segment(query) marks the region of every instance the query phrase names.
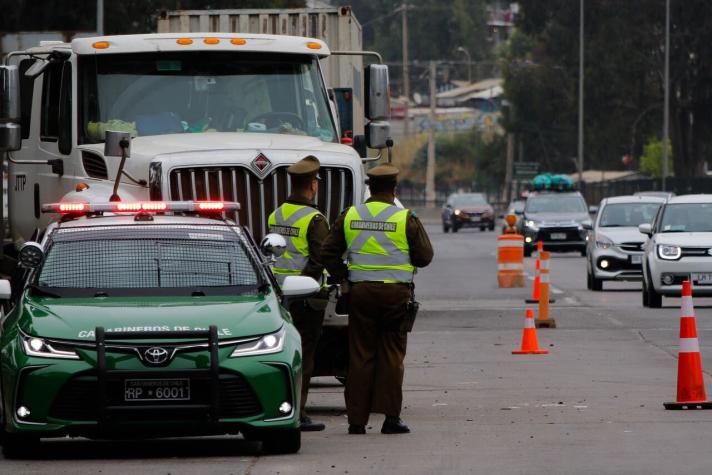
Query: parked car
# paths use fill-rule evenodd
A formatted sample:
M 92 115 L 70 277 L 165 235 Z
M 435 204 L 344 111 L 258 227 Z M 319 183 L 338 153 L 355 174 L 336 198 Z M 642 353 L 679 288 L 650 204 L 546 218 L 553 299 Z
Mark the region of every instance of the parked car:
M 603 199 L 600 204 L 598 213 L 587 240 L 587 286 L 589 290 L 601 291 L 604 281 L 619 280 L 617 281 L 642 280 L 642 252 L 646 237 L 639 232 L 638 225 L 652 222 L 665 199 L 658 197 L 642 196 L 622 196 Z
M 643 260 L 643 285 L 642 300 L 644 307 L 661 308 L 663 296 L 681 296 L 682 281 L 689 279 L 693 285 L 694 295 L 712 296 L 712 195 L 708 194 L 699 195 L 685 195 L 671 198 L 660 208 L 653 223 L 639 225 L 640 233 L 650 236 L 645 245 Z
M 508 215 L 514 215 L 518 218 L 514 225 L 515 229 L 519 224 L 520 219 L 523 214 L 525 205 L 525 200 L 513 200 L 509 205 L 506 212 L 503 214 L 502 218 L 504 218 Z M 503 221 L 502 227 L 502 231 L 505 232 L 508 227 L 506 221 Z
M 586 237 L 588 232 L 583 225 L 591 222 L 589 213 L 595 212 L 595 207 L 587 208 L 586 203 L 582 195 L 576 191 L 546 191 L 531 193 L 527 199 L 523 215 L 519 225 L 519 231 L 524 237 L 524 256 L 530 256 L 536 247 L 538 241 L 542 241 L 546 251 L 571 252 L 580 252 L 582 256 L 586 256 Z
M 494 230 L 495 224 L 494 208 L 487 202 L 485 195 L 481 193 L 456 193 L 449 196 L 442 210 L 442 222 L 443 230 L 446 234 L 451 228 L 454 233 L 464 227 L 479 227 L 482 232 L 486 229 Z

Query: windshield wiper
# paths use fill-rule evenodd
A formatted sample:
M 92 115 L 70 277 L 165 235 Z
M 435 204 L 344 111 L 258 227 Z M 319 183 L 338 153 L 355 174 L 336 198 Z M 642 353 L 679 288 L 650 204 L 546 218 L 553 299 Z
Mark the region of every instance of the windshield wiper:
M 61 295 L 58 294 L 47 290 L 46 289 L 35 284 L 31 284 L 33 285 L 30 285 L 30 289 L 32 290 L 35 295 L 48 297 L 55 298 L 61 298 Z

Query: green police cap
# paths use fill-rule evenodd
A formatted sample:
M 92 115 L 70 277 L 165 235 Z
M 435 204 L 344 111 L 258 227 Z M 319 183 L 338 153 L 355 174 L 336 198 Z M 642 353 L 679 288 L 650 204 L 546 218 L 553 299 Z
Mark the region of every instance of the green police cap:
M 390 164 L 381 164 L 367 171 L 367 174 L 371 182 L 396 182 L 399 171 L 398 168 Z
M 307 177 L 311 175 L 316 176 L 319 170 L 320 166 L 320 162 L 316 157 L 309 155 L 288 167 L 287 170 L 288 174 L 294 177 Z

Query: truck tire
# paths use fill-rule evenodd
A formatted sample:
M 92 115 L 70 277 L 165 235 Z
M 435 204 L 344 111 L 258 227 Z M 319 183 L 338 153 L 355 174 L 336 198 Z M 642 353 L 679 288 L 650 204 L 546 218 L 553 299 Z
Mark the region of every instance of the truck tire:
M 292 454 L 298 452 L 301 446 L 301 431 L 298 429 L 276 429 L 274 430 L 266 430 L 261 433 L 262 443 L 262 451 L 268 454 Z

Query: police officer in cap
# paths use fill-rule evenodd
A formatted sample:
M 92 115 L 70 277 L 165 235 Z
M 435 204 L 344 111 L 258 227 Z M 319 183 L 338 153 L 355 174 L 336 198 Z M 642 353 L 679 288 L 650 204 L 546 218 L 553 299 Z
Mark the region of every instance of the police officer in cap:
M 324 269 L 320 257 L 321 246 L 329 231 L 328 221 L 314 204 L 320 180 L 318 173 L 320 166 L 319 160 L 313 156 L 308 156 L 287 168 L 291 183 L 291 193 L 287 200 L 268 217 L 269 231 L 284 235 L 287 245 L 286 253 L 277 258 L 272 270 L 281 286 L 287 275 L 306 275 L 320 282 L 324 276 Z M 321 335 L 326 301 L 318 297 L 295 302 L 289 310 L 302 341 L 302 377 L 300 415 L 300 427 L 302 431 L 320 431 L 325 429 L 325 424 L 312 421 L 305 411 L 310 379 L 313 372 L 316 348 Z
M 412 282 L 416 267 L 425 267 L 431 262 L 433 255 L 431 243 L 422 225 L 415 214 L 394 204 L 398 169 L 390 164 L 384 164 L 367 171 L 371 196 L 366 203 L 350 207 L 335 222 L 321 250 L 322 261 L 332 277 L 345 281 L 342 287 L 348 294 L 349 316 L 349 366 L 346 385 L 346 401 L 350 434 L 363 434 L 371 412 L 384 413 L 386 418 L 380 431 L 385 434 L 398 434 L 411 432 L 408 427 L 400 418 L 402 403 L 402 388 L 407 339 L 404 323 L 412 293 Z M 346 253 L 346 264 L 342 258 Z

